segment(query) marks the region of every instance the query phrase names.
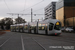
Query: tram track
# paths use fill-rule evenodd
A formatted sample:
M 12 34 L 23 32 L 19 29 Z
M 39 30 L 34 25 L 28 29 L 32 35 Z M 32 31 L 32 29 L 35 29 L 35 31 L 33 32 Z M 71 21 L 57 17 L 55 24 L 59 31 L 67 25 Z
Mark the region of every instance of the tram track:
M 33 41 L 34 41 L 41 47 L 45 50 L 47 50 L 44 46 L 40 44 L 37 40 L 31 37 Z M 30 36 L 30 35 L 29 34 L 29 36 Z
M 34 38 L 31 37 L 29 34 L 26 34 L 30 40 L 31 39 L 31 42 L 34 42 L 34 43 L 31 43 L 31 45 L 30 46 L 34 44 L 37 48 L 35 48 L 36 50 L 38 50 L 39 47 L 39 50 L 48 50 L 42 45 Z M 25 39 L 23 38 L 24 39 L 23 42 L 26 42 L 24 41 Z M 26 40 L 26 41 L 29 41 L 29 40 Z M 28 49 L 25 49 L 25 50 L 28 50 Z M 25 48 L 27 48 L 25 47 Z M 25 44 L 25 43 L 24 43 Z M 33 48 L 33 47 L 32 47 Z M 33 50 L 34 50 L 34 49 Z
M 69 37 L 58 37 L 55 36 L 51 37 L 45 37 L 45 39 L 50 39 L 54 40 L 67 42 L 74 43 L 75 43 L 75 39 L 73 39 Z
M 33 38 L 31 39 L 33 40 L 41 47 L 45 50 L 48 50 L 46 48 Z
M 46 36 L 47 35 L 25 34 L 25 33 L 22 34 L 22 33 L 16 33 L 15 32 L 11 34 L 8 34 L 8 37 L 6 38 L 5 37 L 2 37 L 2 38 L 5 38 L 1 45 L 0 45 L 0 47 L 3 47 L 4 45 L 8 44 L 12 39 L 14 40 L 15 39 L 15 40 L 19 37 L 22 39 L 18 41 L 21 41 L 21 45 L 22 45 L 22 50 L 30 50 L 31 48 L 32 50 L 47 50 L 48 49 L 47 47 L 48 47 L 51 43 L 48 42 L 57 41 L 58 42 L 58 41 L 62 43 L 62 42 L 64 43 L 67 42 L 67 43 L 70 43 L 69 45 L 72 43 L 72 44 L 75 43 L 75 39 L 73 37 L 69 37 L 70 35 L 67 36 Z M 50 44 L 46 47 L 45 44 L 47 43 L 47 44 Z M 15 39 L 15 36 L 17 36 L 18 35 L 18 37 Z M 42 43 L 42 40 L 44 41 L 44 43 Z M 14 36 L 14 39 L 12 37 Z M 54 44 L 55 42 L 53 42 Z M 44 44 L 44 43 L 46 43 Z M 15 36 L 14 36 L 15 35 Z M 12 39 L 11 39 L 12 38 Z M 73 38 L 73 39 L 72 38 Z M 11 39 L 11 40 L 10 39 Z M 39 39 L 40 39 L 40 40 Z
M 44 35 L 39 35 L 39 37 L 37 36 L 34 36 L 39 38 L 40 38 L 53 40 L 66 42 L 73 43 L 75 43 L 75 39 L 74 38 L 70 38 L 70 36 L 66 37 L 68 36 L 63 37 L 65 36 L 44 36 L 46 35 L 42 36 Z M 33 37 L 33 36 L 35 35 L 29 34 Z

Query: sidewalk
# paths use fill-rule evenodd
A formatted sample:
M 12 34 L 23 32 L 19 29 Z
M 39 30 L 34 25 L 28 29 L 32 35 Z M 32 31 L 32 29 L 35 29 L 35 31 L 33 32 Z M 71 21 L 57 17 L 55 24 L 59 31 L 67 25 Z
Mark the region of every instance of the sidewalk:
M 6 31 L 10 32 L 10 30 L 0 30 L 5 32 Z
M 1 31 L 0 30 L 0 35 L 5 34 L 5 32 Z
M 0 35 L 1 35 L 6 33 L 7 32 L 5 31 L 10 32 L 10 30 L 0 30 Z

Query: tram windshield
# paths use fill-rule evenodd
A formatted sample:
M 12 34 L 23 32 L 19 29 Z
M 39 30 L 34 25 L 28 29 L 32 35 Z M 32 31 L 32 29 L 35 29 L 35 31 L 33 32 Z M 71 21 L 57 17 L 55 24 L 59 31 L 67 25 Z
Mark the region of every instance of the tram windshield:
M 61 29 L 61 25 L 60 22 L 57 22 L 55 25 L 54 29 L 59 30 Z

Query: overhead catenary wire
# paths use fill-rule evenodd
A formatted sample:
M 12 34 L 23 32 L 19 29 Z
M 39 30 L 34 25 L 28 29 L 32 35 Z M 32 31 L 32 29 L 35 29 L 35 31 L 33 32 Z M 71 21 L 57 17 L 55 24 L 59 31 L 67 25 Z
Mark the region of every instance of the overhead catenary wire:
M 7 7 L 9 11 L 10 13 L 11 11 L 8 6 L 5 0 L 4 0 L 5 4 Z
M 43 9 L 44 11 L 44 9 L 46 6 L 45 7 L 35 10 L 32 11 L 35 12 L 39 11 Z M 44 1 L 45 0 L 43 0 L 43 1 Z M 52 1 L 53 0 L 51 0 L 51 1 Z M 49 4 L 50 4 L 50 3 L 49 2 Z M 47 6 L 48 6 L 48 5 L 47 4 Z
M 36 12 L 42 9 L 43 9 L 45 8 L 41 8 L 33 11 Z
M 33 11 L 33 12 L 37 12 L 41 10 L 42 9 L 45 9 L 43 8 L 39 8 L 41 9 L 34 10 Z M 43 14 L 32 14 L 35 15 L 45 15 Z M 27 12 L 27 14 L 28 14 L 28 13 Z
M 36 12 L 41 10 L 45 8 L 44 7 L 36 10 L 33 10 L 33 12 Z M 28 11 L 27 15 L 29 13 Z
M 35 6 L 39 4 L 45 0 L 43 0 L 29 7 L 28 8 L 21 11 L 19 12 L 22 12 Z

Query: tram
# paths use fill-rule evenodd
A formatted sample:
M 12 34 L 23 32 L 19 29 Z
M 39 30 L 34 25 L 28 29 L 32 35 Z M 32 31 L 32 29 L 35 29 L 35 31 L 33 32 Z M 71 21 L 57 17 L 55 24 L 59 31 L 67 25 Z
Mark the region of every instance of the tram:
M 60 35 L 61 33 L 61 24 L 59 20 L 53 19 L 49 19 L 45 20 L 37 22 L 31 22 L 19 24 L 11 25 L 11 31 L 17 30 L 15 31 L 17 32 L 24 32 L 38 34 L 42 34 L 51 35 L 49 34 Z

